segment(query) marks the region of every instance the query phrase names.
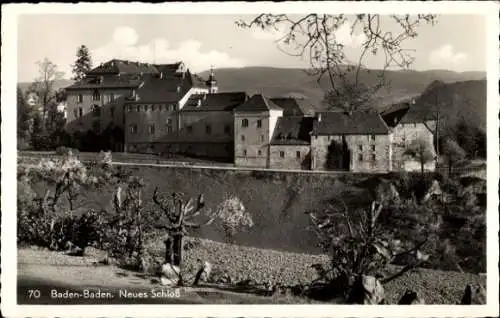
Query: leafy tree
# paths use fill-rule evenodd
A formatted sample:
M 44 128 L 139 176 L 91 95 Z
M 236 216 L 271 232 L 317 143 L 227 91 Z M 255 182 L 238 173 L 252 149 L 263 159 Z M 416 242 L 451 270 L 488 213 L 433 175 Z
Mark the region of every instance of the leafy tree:
M 39 76 L 35 80 L 30 87 L 30 91 L 35 93 L 38 97 L 38 101 L 41 112 L 42 124 L 42 129 L 45 130 L 49 111 L 55 109 L 57 101 L 56 98 L 55 82 L 61 79 L 64 73 L 57 71 L 57 65 L 50 61 L 50 60 L 46 58 L 42 61 L 38 61 L 37 64 L 39 68 Z
M 451 175 L 452 167 L 458 163 L 462 162 L 465 158 L 466 156 L 466 152 L 460 147 L 456 141 L 449 138 L 446 138 L 443 143 L 442 152 L 442 153 L 445 157 L 448 163 L 448 171 Z
M 27 104 L 26 98 L 23 91 L 18 87 L 17 90 L 17 136 L 19 144 L 27 142 L 30 136 L 30 132 L 32 121 L 32 111 L 31 107 Z
M 387 84 L 384 75 L 386 69 L 394 67 L 403 68 L 408 68 L 414 60 L 410 50 L 404 47 L 405 41 L 418 36 L 417 29 L 423 23 L 434 24 L 436 17 L 432 15 L 399 15 L 381 16 L 377 14 L 358 14 L 354 16 L 319 14 L 310 14 L 299 16 L 294 16 L 286 14 L 261 14 L 249 21 L 240 20 L 235 23 L 239 26 L 245 28 L 257 28 L 282 31 L 284 35 L 276 41 L 279 49 L 285 53 L 290 55 L 308 59 L 311 68 L 310 75 L 317 76 L 320 86 L 322 78 L 327 77 L 326 101 L 332 107 L 341 107 L 348 111 L 367 108 L 375 98 L 377 92 Z M 336 35 L 346 27 L 352 36 L 357 30 L 361 34 L 355 37 L 359 40 L 361 52 L 358 58 L 354 59 L 349 58 L 346 53 L 346 43 Z M 367 70 L 365 66 L 366 61 L 376 55 L 383 55 L 385 61 L 380 70 L 374 71 Z M 364 77 L 367 72 L 375 72 L 375 79 L 373 83 L 369 83 Z M 387 26 L 392 23 L 397 25 L 397 29 L 389 31 Z
M 434 160 L 435 156 L 431 146 L 429 142 L 424 139 L 420 138 L 412 141 L 408 149 L 406 149 L 405 154 L 416 159 L 421 165 L 421 171 L 423 174 L 425 164 L 433 160 Z
M 85 45 L 81 45 L 77 50 L 75 64 L 71 65 L 73 66 L 73 70 L 72 71 L 74 75 L 73 78 L 74 80 L 78 81 L 84 78 L 87 72 L 91 70 L 92 66 L 92 61 L 91 56 L 89 50 Z
M 239 198 L 235 196 L 229 196 L 218 206 L 216 219 L 220 220 L 220 226 L 221 226 L 225 236 L 225 241 L 230 244 L 234 243 L 234 236 L 238 230 L 238 229 L 247 227 L 250 228 L 253 226 L 253 221 L 250 214 L 246 210 L 243 204 Z
M 462 116 L 456 126 L 455 133 L 455 139 L 460 147 L 467 152 L 468 157 L 473 158 L 478 157 L 486 157 L 486 136 L 485 132 L 472 125 Z

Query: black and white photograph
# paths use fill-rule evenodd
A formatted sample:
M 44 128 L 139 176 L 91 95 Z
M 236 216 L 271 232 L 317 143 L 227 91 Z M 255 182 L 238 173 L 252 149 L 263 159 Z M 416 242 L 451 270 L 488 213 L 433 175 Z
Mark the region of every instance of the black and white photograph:
M 459 2 L 409 3 L 299 2 L 233 3 L 127 3 L 2 5 L 2 207 L 2 299 L 6 316 L 105 315 L 115 312 L 135 316 L 156 316 L 160 304 L 174 316 L 353 316 L 376 315 L 370 305 L 380 306 L 380 316 L 498 316 L 498 167 L 499 161 L 498 42 L 498 2 Z M 200 307 L 194 305 L 268 305 L 237 307 Z

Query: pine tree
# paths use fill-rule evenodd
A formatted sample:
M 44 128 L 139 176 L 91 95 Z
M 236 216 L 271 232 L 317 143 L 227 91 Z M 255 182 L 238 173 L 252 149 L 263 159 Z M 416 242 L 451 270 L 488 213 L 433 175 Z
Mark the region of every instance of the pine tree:
M 91 70 L 92 64 L 92 62 L 89 50 L 85 45 L 81 45 L 78 49 L 76 55 L 76 60 L 74 65 L 73 66 L 73 72 L 74 76 L 73 79 L 78 81 L 84 78 L 86 73 Z

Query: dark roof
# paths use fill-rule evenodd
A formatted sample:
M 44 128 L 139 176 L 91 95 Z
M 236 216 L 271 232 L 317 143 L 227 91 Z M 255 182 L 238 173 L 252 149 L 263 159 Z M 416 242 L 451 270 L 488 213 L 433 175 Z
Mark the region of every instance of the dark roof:
M 232 111 L 236 107 L 244 103 L 249 97 L 245 92 L 227 92 L 223 93 L 201 94 L 191 95 L 185 105 L 182 109 L 183 112 L 192 111 Z M 202 103 L 198 106 L 199 101 Z
M 408 112 L 404 115 L 400 121 L 400 123 L 404 124 L 413 123 L 423 123 L 429 120 L 432 120 L 432 116 L 433 116 L 432 112 L 426 107 L 422 107 L 422 105 L 414 104 L 409 108 Z
M 314 118 L 310 117 L 292 116 L 286 117 L 279 117 L 273 135 L 271 142 L 272 145 L 308 145 L 310 142 L 310 133 L 313 127 Z
M 99 78 L 88 77 L 65 88 L 66 90 L 79 89 L 105 88 L 132 88 L 137 87 L 141 84 L 142 80 L 137 76 L 102 76 L 102 83 Z
M 300 99 L 289 97 L 282 97 L 280 98 L 271 98 L 270 100 L 283 109 L 283 116 L 313 116 L 315 113 L 315 109 L 313 105 L 309 100 L 305 99 Z
M 261 94 L 255 94 L 243 104 L 233 109 L 237 112 L 258 112 L 272 110 L 283 110 L 279 106 Z
M 389 115 L 395 112 L 403 111 L 404 110 L 408 110 L 410 107 L 410 103 L 409 101 L 406 101 L 394 104 L 393 104 L 386 108 L 381 112 L 379 113 L 383 116 Z
M 317 114 L 317 118 L 314 122 L 313 130 L 313 134 L 320 135 L 343 135 L 366 134 L 386 134 L 389 132 L 389 128 L 378 113 L 370 112 L 363 112 L 360 111 L 351 113 L 350 115 L 344 112 L 321 112 Z
M 119 74 L 117 73 L 126 74 L 138 74 L 142 73 L 147 74 L 153 74 L 159 72 L 157 68 L 154 64 L 123 60 L 114 59 L 107 62 L 103 63 L 97 67 L 88 72 L 87 75 L 113 74 Z
M 132 100 L 131 103 L 138 102 L 177 102 L 188 92 L 191 87 L 191 82 L 190 77 L 164 76 L 161 78 L 155 75 L 143 75 L 143 83 L 140 87 L 136 89 L 136 93 L 140 100 Z M 181 87 L 179 91 L 177 91 L 177 87 Z

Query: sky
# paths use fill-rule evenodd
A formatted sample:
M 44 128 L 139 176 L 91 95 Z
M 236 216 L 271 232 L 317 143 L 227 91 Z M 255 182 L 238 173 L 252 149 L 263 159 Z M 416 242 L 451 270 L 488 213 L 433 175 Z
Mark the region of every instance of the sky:
M 20 16 L 18 22 L 18 82 L 32 81 L 39 74 L 36 62 L 47 58 L 56 64 L 66 79 L 71 77 L 71 65 L 75 59 L 77 48 L 81 45 L 86 45 L 90 50 L 94 66 L 114 58 L 118 58 L 153 63 L 165 63 L 183 61 L 194 72 L 201 72 L 213 66 L 217 68 L 255 66 L 264 66 L 300 68 L 309 66 L 307 59 L 288 55 L 279 50 L 275 42 L 280 36 L 280 31 L 251 30 L 239 28 L 234 22 L 240 19 L 249 21 L 254 15 L 161 15 L 49 14 L 25 15 Z M 434 26 L 423 24 L 418 29 L 418 37 L 404 42 L 404 48 L 411 49 L 416 61 L 410 67 L 417 70 L 438 69 L 446 69 L 454 71 L 486 71 L 486 21 L 483 15 L 439 15 Z M 351 34 L 350 25 L 344 24 L 335 35 L 345 45 L 347 56 L 354 59 L 361 53 L 360 44 L 364 39 L 360 29 Z M 381 67 L 381 54 L 365 59 L 365 66 L 371 68 Z M 397 32 L 396 25 L 385 16 L 382 20 L 388 31 Z

